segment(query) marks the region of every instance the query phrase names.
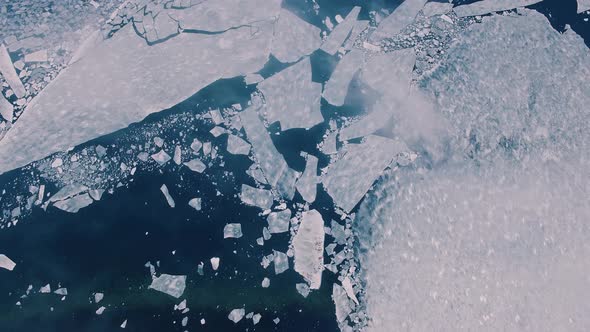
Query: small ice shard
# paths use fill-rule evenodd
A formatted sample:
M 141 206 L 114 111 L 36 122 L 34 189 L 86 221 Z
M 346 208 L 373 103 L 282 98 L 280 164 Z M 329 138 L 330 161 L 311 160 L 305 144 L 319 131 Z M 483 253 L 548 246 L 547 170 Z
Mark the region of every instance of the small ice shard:
M 256 84 L 264 80 L 264 79 L 261 75 L 257 74 L 248 74 L 250 75 L 246 75 L 244 79 L 246 85 L 249 85 Z
M 102 306 L 96 310 L 96 314 L 98 315 L 102 315 L 106 308 L 103 306 Z
M 590 0 L 577 0 L 577 12 L 580 13 L 590 10 Z
M 346 39 L 350 34 L 353 28 L 357 22 L 357 18 L 360 12 L 361 7 L 355 6 L 349 13 L 346 17 L 343 22 L 339 23 L 335 28 L 328 36 L 322 45 L 320 49 L 331 55 L 335 55 L 339 49 L 344 43 Z
M 356 22 L 349 36 L 343 46 L 344 50 L 347 51 L 351 50 L 354 45 L 355 42 L 359 35 L 368 27 L 370 22 L 366 20 L 362 20 Z
M 209 114 L 212 120 L 215 125 L 219 125 L 224 123 L 224 119 L 219 109 L 215 109 L 210 111 Z
M 359 304 L 359 302 L 354 292 L 352 284 L 349 277 L 347 275 L 342 281 L 342 286 L 344 289 L 349 298 L 354 301 L 358 306 Z
M 201 326 L 202 325 L 205 325 L 206 321 L 203 317 L 200 321 Z
M 98 303 L 102 301 L 104 297 L 104 293 L 98 292 L 94 294 L 94 302 L 98 304 Z
M 262 314 L 254 314 L 252 318 L 253 324 L 254 325 L 258 324 L 262 316 L 260 315 Z
M 157 136 L 153 138 L 154 143 L 157 147 L 162 148 L 165 142 L 161 137 L 160 137 Z
M 60 288 L 56 290 L 55 289 L 54 294 L 55 294 L 63 296 L 67 296 L 68 294 L 67 288 Z
M 220 262 L 220 258 L 218 257 L 212 257 L 210 260 L 211 265 L 213 270 L 216 271 L 219 267 Z
M 418 13 L 422 10 L 427 0 L 406 0 L 394 9 L 393 13 L 380 22 L 377 28 L 370 37 L 370 42 L 375 43 L 380 43 L 383 39 L 392 37 L 396 35 L 413 22 Z
M 25 55 L 24 59 L 25 63 L 34 63 L 47 62 L 48 60 L 47 50 L 40 50 L 32 53 L 26 54 Z
M 165 293 L 178 299 L 184 293 L 186 280 L 186 275 L 174 275 L 162 274 L 158 277 L 153 278 L 151 285 L 147 288 Z
M 199 140 L 196 137 L 191 144 L 191 149 L 196 153 L 198 153 L 200 150 L 202 146 L 203 148 L 203 143 Z M 205 154 L 207 154 L 206 152 Z
M 197 273 L 202 276 L 204 275 L 204 263 L 202 262 L 200 262 L 197 267 Z
M 302 57 L 310 54 L 320 47 L 321 41 L 320 35 L 321 30 L 313 25 L 305 21 L 293 13 L 286 9 L 282 9 L 274 30 L 274 38 L 272 44 L 271 52 L 280 62 L 287 63 L 291 63 L 296 61 Z
M 265 100 L 265 106 L 259 111 L 267 120 L 271 124 L 277 121 L 280 122 L 282 131 L 294 128 L 310 128 L 324 121 L 320 110 L 321 92 L 321 84 L 312 81 L 312 69 L 310 59 L 306 58 L 266 79 L 257 86 L 264 96 Z
M 159 152 L 152 155 L 151 154 L 151 158 L 157 162 L 160 166 L 166 164 L 171 158 L 164 150 L 160 150 Z
M 194 159 L 184 163 L 184 165 L 188 167 L 190 170 L 195 172 L 200 173 L 204 172 L 206 168 L 206 165 L 199 159 Z
M 351 82 L 353 78 L 359 71 L 363 64 L 364 58 L 364 54 L 362 50 L 353 49 L 340 60 L 330 78 L 324 87 L 323 96 L 326 101 L 335 106 L 341 106 L 344 104 L 349 88 Z
M 239 238 L 243 236 L 240 223 L 229 223 L 231 224 L 226 224 L 224 227 L 224 239 L 229 238 Z
M 256 181 L 261 184 L 267 184 L 267 182 L 262 171 L 255 165 L 257 164 L 252 164 L 250 168 L 245 172 L 250 176 Z
M 175 202 L 174 200 L 169 193 L 169 191 L 166 185 L 164 183 L 160 188 L 160 189 L 164 196 L 167 202 L 171 208 L 174 208 L 175 206 Z
M 273 320 L 274 324 L 277 325 L 279 324 L 280 320 L 278 317 L 274 319 Z
M 53 168 L 57 168 L 63 166 L 63 160 L 61 158 L 57 158 L 52 162 L 51 167 Z
M 92 189 L 94 190 L 89 190 L 89 192 L 88 192 L 92 199 L 96 201 L 100 201 L 105 191 L 104 189 Z
M 310 287 L 305 283 L 297 283 L 296 285 L 296 289 L 299 294 L 301 294 L 306 299 L 310 292 Z
M 227 151 L 232 154 L 237 155 L 248 155 L 250 151 L 251 145 L 247 142 L 241 138 L 235 135 L 228 135 L 227 147 Z
M 216 126 L 210 130 L 210 132 L 214 137 L 218 137 L 227 132 L 226 129 L 223 128 L 219 126 Z
M 349 144 L 345 155 L 340 159 L 331 165 L 322 179 L 323 186 L 334 201 L 334 203 L 345 211 L 350 212 L 364 196 L 373 184 L 398 153 L 402 152 L 405 146 L 398 141 L 383 137 L 371 135 L 366 137 L 364 142 L 357 144 Z
M 177 305 L 175 305 L 175 310 L 183 311 L 184 310 L 187 308 L 187 302 L 185 298 L 183 301 L 182 301 Z
M 182 151 L 181 146 L 177 145 L 175 148 L 175 150 L 173 160 L 177 165 L 180 165 L 182 162 Z
M 287 232 L 289 229 L 290 220 L 291 216 L 291 210 L 287 209 L 282 211 L 270 213 L 267 218 L 268 225 L 268 229 L 270 233 L 280 233 Z
M 318 158 L 312 155 L 308 154 L 306 158 L 306 167 L 304 172 L 299 178 L 296 183 L 297 190 L 301 195 L 304 200 L 309 203 L 313 203 L 315 201 L 317 192 L 317 183 L 319 182 L 319 178 L 317 175 L 318 162 Z
M 340 323 L 344 322 L 347 317 L 351 313 L 352 309 L 349 302 L 348 297 L 345 290 L 339 285 L 335 283 L 333 286 L 332 298 L 335 304 L 335 309 L 337 321 Z
M 297 233 L 293 238 L 294 262 L 294 269 L 308 282 L 311 289 L 319 289 L 321 284 L 323 267 L 324 233 L 324 222 L 320 213 L 317 210 L 303 211 L 302 220 Z
M 11 123 L 13 119 L 14 109 L 13 105 L 7 100 L 3 97 L 5 96 L 0 96 L 0 114 L 4 120 L 5 120 Z
M 4 254 L 0 254 L 0 268 L 6 269 L 7 270 L 12 271 L 16 265 L 16 263 L 14 262 Z
M 462 17 L 482 15 L 488 14 L 494 12 L 507 10 L 514 9 L 519 7 L 523 7 L 535 4 L 542 0 L 485 0 L 455 7 L 453 10 L 457 15 L 458 17 Z
M 67 212 L 72 213 L 77 213 L 81 209 L 88 206 L 94 202 L 87 192 L 83 194 L 79 195 L 60 201 L 54 203 L 53 206 Z
M 48 284 L 46 285 L 41 287 L 39 291 L 39 292 L 43 294 L 47 294 L 51 292 L 51 288 L 50 284 Z
M 271 191 L 263 189 L 255 188 L 248 185 L 243 184 L 241 188 L 241 192 L 240 197 L 243 202 L 248 205 L 253 206 L 259 207 L 264 210 L 268 209 L 272 206 L 273 200 L 273 196 Z
M 127 324 L 127 320 L 128 319 L 124 320 L 122 324 L 119 326 L 123 329 L 125 329 Z
M 234 309 L 229 313 L 228 318 L 230 320 L 234 322 L 234 323 L 238 323 L 244 317 L 245 313 L 245 309 L 241 308 L 243 309 Z
M 200 211 L 202 207 L 202 199 L 200 198 L 192 198 L 188 203 L 188 205 L 195 209 L 195 210 Z
M 274 255 L 273 259 L 275 274 L 279 274 L 285 272 L 289 267 L 288 257 L 285 253 L 273 250 Z
M 23 98 L 26 94 L 25 89 L 19 77 L 16 72 L 9 54 L 4 44 L 2 42 L 0 45 L 0 73 L 4 78 L 4 79 L 12 89 L 17 98 Z
M 270 285 L 270 279 L 265 277 L 262 282 L 261 285 L 264 288 L 268 288 Z
M 437 2 L 431 1 L 427 3 L 426 4 L 422 10 L 425 17 L 430 17 L 432 16 L 445 14 L 452 10 L 453 6 L 453 4 L 449 2 Z
M 69 66 L 78 61 L 83 57 L 88 54 L 88 52 L 99 44 L 103 39 L 102 35 L 100 30 L 96 30 L 90 34 L 80 45 L 73 54 L 69 62 Z
M 188 323 L 188 317 L 184 317 L 181 322 L 182 327 L 186 327 Z

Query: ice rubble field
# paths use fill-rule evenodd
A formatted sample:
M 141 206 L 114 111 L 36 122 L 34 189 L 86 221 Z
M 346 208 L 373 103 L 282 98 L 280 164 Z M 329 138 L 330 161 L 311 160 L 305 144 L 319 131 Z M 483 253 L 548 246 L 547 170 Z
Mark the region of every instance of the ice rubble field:
M 360 210 L 356 220 L 363 248 L 361 262 L 365 272 L 368 315 L 372 318 L 368 330 L 454 331 L 458 330 L 515 331 L 582 331 L 590 329 L 588 297 L 590 293 L 590 247 L 588 157 L 590 87 L 584 83 L 590 76 L 590 56 L 581 38 L 570 31 L 562 35 L 554 31 L 544 16 L 527 10 L 521 17 L 492 16 L 469 28 L 458 43 L 452 46 L 441 66 L 421 83 L 422 89 L 435 93 L 438 106 L 449 125 L 446 133 L 437 137 L 449 144 L 447 162 L 435 165 L 431 171 L 391 172 Z

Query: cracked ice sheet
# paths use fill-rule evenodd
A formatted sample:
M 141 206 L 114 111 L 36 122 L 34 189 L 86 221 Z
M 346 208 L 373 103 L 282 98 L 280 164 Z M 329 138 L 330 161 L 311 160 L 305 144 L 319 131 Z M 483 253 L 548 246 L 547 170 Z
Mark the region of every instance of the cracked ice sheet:
M 302 220 L 296 235 L 293 238 L 294 264 L 295 271 L 302 275 L 309 284 L 310 289 L 319 289 L 321 285 L 323 266 L 324 234 L 324 222 L 320 213 L 316 210 L 311 210 L 302 213 Z
M 523 7 L 535 4 L 542 0 L 485 0 L 481 1 L 456 7 L 453 9 L 459 18 L 460 17 L 483 15 L 498 11 L 514 9 L 519 7 Z
M 321 30 L 313 25 L 303 20 L 296 15 L 285 9 L 282 9 L 278 20 L 276 24 L 271 54 L 276 57 L 281 63 L 290 63 L 299 60 L 301 57 L 309 55 L 319 48 L 321 44 L 321 40 L 320 36 Z
M 359 71 L 363 64 L 364 59 L 364 55 L 363 51 L 354 49 L 348 53 L 341 59 L 324 88 L 323 95 L 324 99 L 334 106 L 343 106 L 351 82 L 356 73 Z
M 19 120 L 0 143 L 0 173 L 22 166 L 51 154 L 125 127 L 142 119 L 149 114 L 170 108 L 216 80 L 256 72 L 264 66 L 269 55 L 273 24 L 267 21 L 258 23 L 257 29 L 245 27 L 214 35 L 183 33 L 163 43 L 151 46 L 138 36 L 129 25 L 94 48 L 92 52 L 65 70 L 42 91 L 30 104 Z
M 371 135 L 366 137 L 364 142 L 357 144 L 349 144 L 345 155 L 340 159 L 331 165 L 322 179 L 323 186 L 333 199 L 335 204 L 347 212 L 351 211 L 364 196 L 370 188 L 397 154 L 404 151 L 402 147 L 405 146 L 398 141 L 383 137 Z
M 277 73 L 258 84 L 258 88 L 264 96 L 266 103 L 261 112 L 270 124 L 279 121 L 281 125 L 281 130 L 287 130 L 293 128 L 310 128 L 324 121 L 320 111 L 321 89 L 321 83 L 312 82 L 312 69 L 310 59 L 306 58 L 295 64 Z
M 17 97 L 20 98 L 24 97 L 26 93 L 25 89 L 19 77 L 16 72 L 9 54 L 3 42 L 0 46 L 0 72 Z
M 380 22 L 376 30 L 371 35 L 369 40 L 373 43 L 380 43 L 383 39 L 392 37 L 398 34 L 406 27 L 413 22 L 417 15 L 424 6 L 427 0 L 406 0 L 394 9 L 393 13 Z
M 339 49 L 344 43 L 346 39 L 351 33 L 351 31 L 357 22 L 357 18 L 360 12 L 361 7 L 355 6 L 349 13 L 344 20 L 344 21 L 337 25 L 328 36 L 322 45 L 320 49 L 331 55 L 335 55 Z
M 577 12 L 580 13 L 590 10 L 590 0 L 577 0 Z
M 81 209 L 88 206 L 93 203 L 93 199 L 89 196 L 88 192 L 83 194 L 79 195 L 60 201 L 54 203 L 53 206 L 67 212 L 72 213 L 77 213 Z

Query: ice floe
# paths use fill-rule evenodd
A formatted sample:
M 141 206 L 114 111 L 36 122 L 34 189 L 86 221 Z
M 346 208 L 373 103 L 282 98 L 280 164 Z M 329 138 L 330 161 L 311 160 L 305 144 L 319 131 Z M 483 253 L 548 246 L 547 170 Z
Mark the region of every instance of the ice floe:
M 200 211 L 202 207 L 202 199 L 200 198 L 191 198 L 193 199 L 189 200 L 188 205 L 195 209 L 195 210 Z
M 295 271 L 302 275 L 309 284 L 310 289 L 319 289 L 321 285 L 323 267 L 324 233 L 324 223 L 321 214 L 315 210 L 303 212 L 302 219 L 297 232 L 293 239 L 294 261 L 294 267 Z
M 318 158 L 312 155 L 307 154 L 306 159 L 306 167 L 303 173 L 296 182 L 296 186 L 297 190 L 301 195 L 304 200 L 309 203 L 313 203 L 315 201 L 317 193 L 317 185 L 319 181 L 319 178 L 317 174 L 318 164 Z
M 590 0 L 577 0 L 577 12 L 580 13 L 590 10 Z
M 321 41 L 320 34 L 321 30 L 313 25 L 305 21 L 293 13 L 286 9 L 282 9 L 274 31 L 274 37 L 271 52 L 280 62 L 287 63 L 291 63 L 296 61 L 302 57 L 310 54 L 320 47 Z
M 220 262 L 220 258 L 218 257 L 212 257 L 210 260 L 211 265 L 213 270 L 216 271 L 219 267 Z
M 0 268 L 6 269 L 7 270 L 12 271 L 16 265 L 17 264 L 10 259 L 10 258 L 3 254 L 0 254 Z
M 400 33 L 405 28 L 414 21 L 417 15 L 423 8 L 427 1 L 428 0 L 406 0 L 393 10 L 394 12 L 380 22 L 376 30 L 371 35 L 369 40 L 373 43 L 380 43 L 383 39 L 392 37 Z
M 362 50 L 353 49 L 343 57 L 337 65 L 329 80 L 325 83 L 323 94 L 324 99 L 334 106 L 341 106 L 344 104 L 349 88 L 351 82 L 353 78 L 360 70 L 363 64 L 364 58 L 364 54 Z
M 160 166 L 166 164 L 167 162 L 171 160 L 171 159 L 170 155 L 163 150 L 160 150 L 160 151 L 156 153 L 151 155 L 151 158 L 159 164 Z
M 361 33 L 366 30 L 369 25 L 370 22 L 366 20 L 359 20 L 361 21 L 356 21 L 356 22 L 350 33 L 349 37 L 348 37 L 343 46 L 344 50 L 347 51 L 351 50 L 354 45 L 354 44 Z
M 196 158 L 184 163 L 185 167 L 186 166 L 192 171 L 199 173 L 203 173 L 207 167 L 200 159 L 196 159 Z
M 515 8 L 527 6 L 535 4 L 542 0 L 484 0 L 456 7 L 452 10 L 457 14 L 458 17 L 474 16 L 479 15 L 483 15 L 498 11 L 510 10 Z
M 248 155 L 250 151 L 251 145 L 247 142 L 241 138 L 235 135 L 228 135 L 227 146 L 227 151 L 232 154 L 237 155 Z
M 243 184 L 241 188 L 241 192 L 240 197 L 245 204 L 258 207 L 264 210 L 268 209 L 272 206 L 273 202 L 273 197 L 272 193 L 268 190 L 253 187 Z
M 241 321 L 245 314 L 245 309 L 241 308 L 239 309 L 234 309 L 229 313 L 228 318 L 230 320 L 235 323 L 237 323 L 240 321 Z
M 0 114 L 5 121 L 12 122 L 13 120 L 14 110 L 14 106 L 7 100 L 3 97 L 5 96 L 0 96 Z
M 348 297 L 344 288 L 337 284 L 333 284 L 333 289 L 332 298 L 335 304 L 335 309 L 337 321 L 340 323 L 343 323 L 352 311 L 349 301 Z
M 272 212 L 267 216 L 268 228 L 269 233 L 281 233 L 289 231 L 289 226 L 291 215 L 291 211 L 288 209 L 284 209 L 286 210 L 276 212 Z
M 166 185 L 164 183 L 160 188 L 160 189 L 166 200 L 168 204 L 171 208 L 174 208 L 175 206 L 175 202 L 171 195 L 170 194 L 168 189 Z
M 357 22 L 357 18 L 360 12 L 361 7 L 355 6 L 349 13 L 344 20 L 336 26 L 328 36 L 321 46 L 321 50 L 331 55 L 335 55 L 348 37 L 355 38 L 351 34 L 352 30 L 355 26 Z
M 284 272 L 289 269 L 289 263 L 287 254 L 279 251 L 273 250 L 273 261 L 275 274 L 280 274 Z
M 237 223 L 229 223 L 224 226 L 224 231 L 223 229 L 224 235 L 224 239 L 227 238 L 241 238 L 243 235 L 241 227 L 241 224 Z
M 0 44 L 0 72 L 18 99 L 26 96 L 26 92 L 24 87 L 19 77 L 16 72 L 9 54 L 4 44 Z
M 176 298 L 180 298 L 184 292 L 186 280 L 186 276 L 182 275 L 174 275 L 162 274 L 158 277 L 154 277 L 151 284 L 148 288 L 164 293 Z
M 441 15 L 446 14 L 452 10 L 453 6 L 453 4 L 449 2 L 438 2 L 430 1 L 424 5 L 424 8 L 422 9 L 424 16 L 428 17 L 437 15 Z
M 67 199 L 55 202 L 53 206 L 67 212 L 73 213 L 77 213 L 81 209 L 88 206 L 93 203 L 93 200 L 88 193 L 84 193 Z

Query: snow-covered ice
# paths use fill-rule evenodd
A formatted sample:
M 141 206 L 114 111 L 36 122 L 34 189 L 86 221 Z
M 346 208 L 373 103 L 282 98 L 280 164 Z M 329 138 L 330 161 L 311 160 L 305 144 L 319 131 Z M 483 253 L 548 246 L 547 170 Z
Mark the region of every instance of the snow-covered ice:
M 278 20 L 275 27 L 271 53 L 275 57 L 281 62 L 286 63 L 291 63 L 296 61 L 302 57 L 310 54 L 320 47 L 321 43 L 320 35 L 321 31 L 319 28 L 305 21 L 296 15 L 286 9 L 282 9 Z
M 361 7 L 355 6 L 349 13 L 344 20 L 335 27 L 328 36 L 321 46 L 321 50 L 331 55 L 335 55 L 342 46 L 349 35 L 350 35 L 353 28 L 357 22 L 357 18 L 360 12 Z
M 237 155 L 248 155 L 250 151 L 251 145 L 247 142 L 241 138 L 235 135 L 228 135 L 227 146 L 227 151 L 232 154 Z
M 373 43 L 380 43 L 383 39 L 392 37 L 396 35 L 413 22 L 417 15 L 423 8 L 427 0 L 406 0 L 394 9 L 393 13 L 380 22 L 376 30 L 371 35 L 369 40 Z
M 185 288 L 186 280 L 186 275 L 174 275 L 162 274 L 158 277 L 153 278 L 152 282 L 148 288 L 164 293 L 176 298 L 180 298 L 184 292 Z
M 289 226 L 291 215 L 291 211 L 288 209 L 284 209 L 286 210 L 275 212 L 271 212 L 267 217 L 268 227 L 269 233 L 281 233 L 289 231 Z
M 184 163 L 184 165 L 188 167 L 190 170 L 198 173 L 202 173 L 206 170 L 207 166 L 199 159 L 196 158 Z
M 12 122 L 13 119 L 14 109 L 13 105 L 7 100 L 3 97 L 5 96 L 0 96 L 0 114 L 4 120 L 9 121 L 7 122 Z
M 10 258 L 3 254 L 0 254 L 0 268 L 6 269 L 7 270 L 12 271 L 16 265 L 16 263 L 10 259 Z
M 453 9 L 459 18 L 460 17 L 483 15 L 498 11 L 502 11 L 532 5 L 540 2 L 542 0 L 484 0 L 469 4 L 458 6 Z
M 169 160 L 170 162 L 171 158 L 169 154 L 164 151 L 163 149 L 158 152 L 154 154 L 151 155 L 151 158 L 159 164 L 160 166 L 166 164 Z
M 227 238 L 240 238 L 243 236 L 241 226 L 241 224 L 237 223 L 229 223 L 224 226 L 224 231 L 223 229 L 224 235 L 224 239 Z
M 306 159 L 306 167 L 303 173 L 296 182 L 296 186 L 297 190 L 301 195 L 304 200 L 309 203 L 313 203 L 315 201 L 317 193 L 317 185 L 319 181 L 319 178 L 317 174 L 318 164 L 318 158 L 312 155 L 307 154 Z
M 77 213 L 81 209 L 88 206 L 93 203 L 93 200 L 88 193 L 84 193 L 79 195 L 63 200 L 55 202 L 53 206 L 67 212 L 73 213 Z
M 279 251 L 273 250 L 273 261 L 275 274 L 280 274 L 284 272 L 289 269 L 289 263 L 287 254 L 284 253 Z
M 233 309 L 228 315 L 228 319 L 235 323 L 237 323 L 240 321 L 241 321 L 245 314 L 245 309 L 241 308 L 239 309 Z
M 362 50 L 353 49 L 344 56 L 337 65 L 329 80 L 326 83 L 324 87 L 323 96 L 326 101 L 335 106 L 341 106 L 344 104 L 349 88 L 351 82 L 354 76 L 358 73 L 362 66 L 364 61 L 364 54 Z
M 168 189 L 166 185 L 164 183 L 160 188 L 160 189 L 166 200 L 168 204 L 171 208 L 174 208 L 175 206 L 175 202 L 171 195 L 170 194 Z
M 427 3 L 426 3 L 423 9 L 422 9 L 424 16 L 428 17 L 432 16 L 445 14 L 451 11 L 453 7 L 453 4 L 449 2 L 437 2 L 431 1 Z
M 193 199 L 189 200 L 188 205 L 195 209 L 195 210 L 200 211 L 202 207 L 202 199 L 200 198 L 191 198 Z
M 321 285 L 322 273 L 324 268 L 323 263 L 324 237 L 324 222 L 320 213 L 317 210 L 303 211 L 301 223 L 297 232 L 293 239 L 294 261 L 294 267 L 295 271 L 302 275 L 309 284 L 311 289 L 319 289 Z
M 580 13 L 590 10 L 590 0 L 577 0 L 577 12 Z
M 0 46 L 0 72 L 18 99 L 24 97 L 26 93 L 25 89 L 18 75 L 17 74 L 5 45 L 2 43 Z
M 264 210 L 268 209 L 272 206 L 273 200 L 273 195 L 269 190 L 251 187 L 251 186 L 243 184 L 241 188 L 241 192 L 240 197 L 245 204 L 258 207 Z
M 211 265 L 213 270 L 216 271 L 219 267 L 220 262 L 220 258 L 218 257 L 212 257 L 210 260 Z
M 348 316 L 352 311 L 346 291 L 339 285 L 335 283 L 333 286 L 332 298 L 334 302 L 335 306 L 336 319 L 340 323 L 344 322 Z

